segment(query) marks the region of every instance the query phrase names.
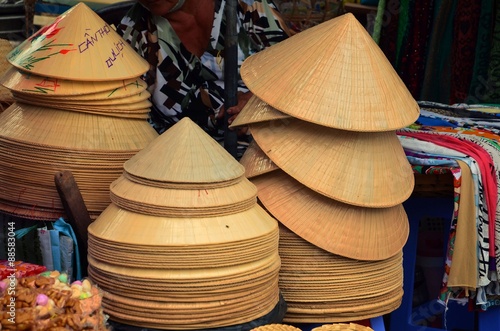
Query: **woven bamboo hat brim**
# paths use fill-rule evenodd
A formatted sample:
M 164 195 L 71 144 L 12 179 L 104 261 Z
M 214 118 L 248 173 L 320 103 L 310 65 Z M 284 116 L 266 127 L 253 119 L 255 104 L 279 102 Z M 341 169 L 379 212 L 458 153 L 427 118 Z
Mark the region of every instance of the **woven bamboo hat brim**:
M 139 110 L 148 109 L 152 104 L 144 94 L 138 101 L 129 103 L 123 103 L 119 99 L 102 101 L 104 100 L 92 101 L 67 101 L 55 100 L 50 103 L 50 107 L 54 109 L 77 111 L 82 110 L 82 111 L 89 110 L 105 114 L 109 112 L 127 112 Z M 13 94 L 15 100 L 27 104 L 38 106 L 47 104 L 46 101 L 31 97 L 25 97 L 18 94 Z
M 389 313 L 398 307 L 401 301 L 403 290 L 402 252 L 386 260 L 374 261 L 361 261 L 347 258 L 327 252 L 301 238 L 280 223 L 280 237 L 279 252 L 282 264 L 280 271 L 280 281 L 279 285 L 288 306 L 284 321 L 291 323 L 342 322 L 362 320 Z
M 11 66 L 7 60 L 7 54 L 14 48 L 10 41 L 6 39 L 0 38 L 0 75 L 3 75 Z
M 296 234 L 307 241 L 331 253 L 354 259 L 365 260 L 383 260 L 395 255 L 401 251 L 408 237 L 409 231 L 408 217 L 402 205 L 385 208 L 372 208 L 358 207 L 341 203 L 313 191 L 292 178 L 282 171 L 280 170 L 253 178 L 252 182 L 257 186 L 259 199 L 268 211 L 279 221 Z
M 285 324 L 267 324 L 251 329 L 251 331 L 299 331 L 302 330 L 294 326 Z
M 212 299 L 204 302 L 158 302 L 152 298 L 131 298 L 125 293 L 116 294 L 115 291 L 105 291 L 104 295 L 113 300 L 113 306 L 116 308 L 129 309 L 130 313 L 138 317 L 149 317 L 156 315 L 167 315 L 170 321 L 178 320 L 179 322 L 183 319 L 185 323 L 192 323 L 194 314 L 198 322 L 203 319 L 206 321 L 213 320 L 224 320 L 224 316 L 233 313 L 238 313 L 247 314 L 248 310 L 252 310 L 258 301 L 272 301 L 272 306 L 276 305 L 278 296 L 277 277 L 274 279 L 266 284 L 249 289 L 234 291 L 234 297 L 226 299 L 221 298 L 217 295 L 212 295 Z
M 171 293 L 178 292 L 178 299 L 183 295 L 187 297 L 191 296 L 206 297 L 206 291 L 214 294 L 218 292 L 238 291 L 249 287 L 238 287 L 245 281 L 257 282 L 260 278 L 273 281 L 277 279 L 280 263 L 280 258 L 277 251 L 268 252 L 266 257 L 230 266 L 220 266 L 214 261 L 213 267 L 201 266 L 193 266 L 175 269 L 166 264 L 161 268 L 152 269 L 127 265 L 125 266 L 102 262 L 89 255 L 89 264 L 96 273 L 106 277 L 111 281 L 109 285 L 113 284 L 112 279 L 119 280 L 130 283 L 147 281 L 153 283 L 155 288 L 163 290 L 168 287 L 167 292 Z M 158 292 L 154 297 L 159 301 L 163 301 L 170 295 Z M 134 290 L 127 290 L 125 294 L 134 294 Z M 142 288 L 141 283 L 131 286 Z M 172 297 L 172 301 L 180 301 Z M 179 255 L 178 259 L 182 259 L 182 255 Z
M 283 320 L 284 322 L 293 323 L 311 323 L 326 322 L 331 323 L 344 322 L 366 320 L 374 317 L 386 315 L 397 309 L 401 303 L 403 293 L 403 289 L 400 288 L 384 296 L 376 299 L 371 303 L 366 304 L 354 302 L 342 307 L 337 302 L 324 304 L 310 303 L 305 304 L 292 302 L 287 301 L 287 312 Z
M 98 214 L 110 204 L 109 189 L 110 183 L 121 175 L 123 160 L 110 158 L 101 161 L 108 164 L 102 167 L 89 165 L 84 162 L 75 161 L 71 164 L 72 156 L 70 151 L 60 153 L 58 157 L 45 159 L 43 152 L 32 148 L 30 157 L 22 150 L 12 153 L 13 149 L 5 148 L 4 143 L 0 142 L 3 157 L 0 160 L 0 185 L 10 189 L 0 191 L 0 199 L 8 201 L 13 205 L 17 206 L 17 210 L 6 209 L 14 213 L 29 214 L 33 209 L 49 211 L 49 215 L 53 215 L 54 211 L 64 209 L 54 183 L 54 177 L 57 172 L 63 170 L 71 171 L 76 181 L 89 213 Z M 93 159 L 101 159 L 98 154 Z
M 397 130 L 414 122 L 419 117 L 419 107 L 401 79 L 382 51 L 365 29 L 350 12 L 301 32 L 246 59 L 241 66 L 241 76 L 247 87 L 259 98 L 278 110 L 294 117 L 321 125 L 344 130 L 372 132 Z
M 129 79 L 105 81 L 82 81 L 68 80 L 37 75 L 28 72 L 22 71 L 14 67 L 10 67 L 0 79 L 0 84 L 11 90 L 27 94 L 51 96 L 63 96 L 70 97 L 106 92 L 106 95 L 112 95 L 117 89 L 142 89 L 146 87 L 146 83 L 142 79 L 135 77 Z
M 160 261 L 156 262 L 164 267 L 158 268 L 147 268 L 136 266 L 114 264 L 101 261 L 93 256 L 88 257 L 93 274 L 103 279 L 103 284 L 112 288 L 119 280 L 132 287 L 122 293 L 133 297 L 137 290 L 145 291 L 149 288 L 142 285 L 145 280 L 154 284 L 153 288 L 164 292 L 153 294 L 157 301 L 164 301 L 170 297 L 172 302 L 182 298 L 186 299 L 195 295 L 200 299 L 210 297 L 209 293 L 226 292 L 237 291 L 251 287 L 255 284 L 244 284 L 247 280 L 256 283 L 263 279 L 264 282 L 277 280 L 280 264 L 280 259 L 277 250 L 271 250 L 265 257 L 261 257 L 231 265 L 220 265 L 218 260 L 212 262 L 212 266 L 202 265 L 181 265 L 177 263 L 174 267 Z M 177 258 L 182 260 L 183 256 L 179 254 Z
M 93 220 L 110 204 L 109 186 L 123 173 L 123 163 L 146 146 L 159 135 L 145 120 L 134 120 L 62 111 L 43 107 L 14 103 L 0 115 L 0 187 L 9 187 L 9 190 L 0 190 L 0 210 L 23 217 L 51 220 L 66 216 L 54 182 L 54 177 L 57 172 L 64 170 L 71 171 L 76 181 L 90 215 Z
M 124 119 L 66 111 L 61 111 L 55 109 L 18 103 L 15 103 L 0 115 L 0 136 L 11 141 L 21 142 L 26 145 L 41 146 L 49 146 L 53 152 L 59 149 L 69 149 L 76 152 L 83 151 L 88 151 L 94 154 L 98 152 L 118 152 L 123 151 L 128 154 L 131 150 L 137 152 L 145 147 L 159 135 L 145 120 Z
M 242 212 L 230 215 L 199 218 L 174 218 L 158 217 L 136 213 L 119 208 L 111 203 L 102 213 L 95 222 L 90 225 L 88 231 L 95 237 L 110 241 L 132 245 L 167 246 L 181 246 L 196 245 L 207 246 L 230 242 L 238 242 L 260 237 L 277 230 L 277 221 L 273 218 L 257 204 L 253 207 Z
M 68 105 L 55 102 L 49 103 L 51 108 L 68 112 L 72 112 L 105 116 L 116 118 L 131 119 L 139 119 L 143 120 L 149 118 L 150 107 L 151 103 L 146 100 L 145 103 L 138 104 L 132 105 L 134 104 L 123 105 L 126 107 L 119 107 L 122 105 L 96 106 L 86 106 L 82 104 Z M 16 102 L 28 105 L 37 106 L 48 104 L 32 99 L 20 99 L 15 96 L 14 98 Z M 134 107 L 138 109 L 119 109 L 122 108 L 131 108 Z M 141 108 L 145 106 L 149 108 Z
M 247 125 L 253 123 L 261 122 L 279 119 L 285 119 L 291 117 L 271 107 L 266 103 L 254 95 L 253 95 L 246 104 L 238 115 L 234 120 L 229 126 L 230 128 Z
M 244 165 L 245 171 L 245 176 L 248 178 L 252 178 L 259 175 L 271 172 L 275 170 L 279 169 L 267 156 L 260 148 L 254 140 L 252 140 L 242 156 L 240 160 L 240 164 Z
M 56 18 L 54 22 L 42 28 L 10 52 L 7 58 L 12 65 L 18 68 L 38 75 L 70 80 L 93 81 L 105 81 L 120 80 L 141 77 L 149 68 L 149 64 L 111 27 L 97 14 L 85 4 L 80 2 Z
M 102 273 L 91 265 L 89 267 L 89 276 L 105 290 L 112 293 L 118 293 L 127 297 L 137 299 L 151 298 L 159 302 L 184 303 L 188 300 L 195 302 L 204 302 L 212 300 L 215 294 L 219 299 L 232 299 L 239 296 L 238 292 L 244 291 L 250 289 L 254 290 L 258 286 L 268 286 L 270 283 L 277 286 L 279 263 L 277 263 L 272 272 L 266 270 L 262 273 L 249 281 L 249 277 L 240 277 L 224 284 L 214 281 L 206 286 L 201 286 L 197 287 L 199 280 L 189 283 L 191 291 L 184 291 L 185 289 L 176 288 L 177 283 L 164 286 L 159 286 L 155 280 L 148 280 L 152 285 L 137 284 L 145 281 L 142 279 L 123 279 L 117 275 Z M 262 287 L 258 292 L 262 293 Z M 193 291 L 197 291 L 195 297 Z M 182 280 L 177 284 L 182 284 Z M 161 265 L 161 262 L 156 263 Z
M 169 246 L 158 246 L 154 247 L 155 254 L 151 254 L 152 246 L 134 245 L 126 245 L 122 243 L 105 240 L 89 234 L 89 254 L 97 260 L 115 265 L 128 266 L 131 259 L 138 258 L 139 261 L 134 264 L 137 268 L 142 267 L 152 269 L 162 269 L 167 264 L 172 268 L 177 269 L 186 268 L 193 269 L 213 266 L 215 262 L 219 266 L 227 266 L 250 262 L 265 258 L 272 252 L 277 251 L 278 241 L 278 231 L 273 231 L 256 238 L 249 238 L 236 242 L 229 242 L 210 245 L 177 247 Z M 157 283 L 158 287 L 169 284 L 163 284 Z M 256 273 L 261 271 L 254 270 Z M 182 255 L 182 259 L 178 258 Z
M 286 268 L 281 267 L 280 274 L 280 286 L 283 290 L 288 301 L 301 302 L 319 302 L 326 301 L 332 303 L 336 302 L 351 303 L 362 301 L 370 301 L 387 293 L 402 287 L 402 277 L 401 254 L 399 254 L 399 260 L 388 267 L 386 272 L 382 269 L 369 268 L 375 270 L 363 270 L 357 265 L 352 265 L 360 272 L 331 268 L 329 275 L 327 272 L 320 273 L 316 270 L 315 265 L 308 269 L 304 268 L 299 269 L 285 264 Z M 284 249 L 280 248 L 280 255 L 283 261 L 290 259 L 287 255 L 281 256 Z M 305 259 L 312 259 L 315 255 L 301 256 L 302 264 Z
M 111 320 L 123 323 L 127 325 L 158 329 L 175 330 L 196 330 L 210 328 L 215 328 L 235 325 L 250 322 L 264 316 L 273 310 L 279 300 L 279 291 L 276 287 L 271 290 L 263 291 L 254 290 L 254 294 L 262 296 L 259 300 L 250 300 L 237 305 L 233 302 L 228 302 L 222 301 L 218 308 L 219 312 L 211 313 L 205 308 L 193 305 L 183 308 L 164 310 L 161 306 L 142 308 L 142 310 L 140 305 L 143 300 L 132 300 L 124 298 L 120 295 L 105 293 L 103 299 L 102 305 L 105 313 L 109 315 Z M 225 307 L 226 312 L 223 311 Z
M 119 87 L 108 90 L 92 93 L 73 95 L 50 94 L 41 92 L 33 93 L 33 91 L 29 92 L 12 90 L 13 94 L 19 95 L 26 98 L 34 98 L 41 100 L 55 102 L 96 101 L 105 101 L 114 100 L 118 101 L 125 100 L 129 100 L 126 98 L 133 96 L 138 99 L 144 99 L 150 97 L 150 93 L 146 89 L 146 83 L 141 79 L 137 79 L 134 81 L 129 80 L 125 81 L 121 81 L 122 83 Z M 90 84 L 90 82 L 74 82 L 80 84 L 78 85 Z M 66 83 L 71 81 L 62 81 Z M 84 89 L 87 87 L 83 86 L 81 87 Z
M 207 188 L 201 191 L 198 189 L 164 188 L 152 187 L 136 183 L 127 178 L 127 174 L 125 174 L 111 184 L 110 188 L 111 200 L 120 207 L 132 211 L 156 216 L 175 217 L 194 217 L 217 216 L 233 214 L 253 207 L 256 204 L 257 188 L 244 177 L 233 185 L 214 188 Z
M 337 323 L 335 324 L 327 324 L 317 327 L 313 328 L 312 331 L 335 331 L 339 330 L 352 331 L 373 331 L 373 329 L 369 327 L 354 323 L 348 323 L 350 324 L 342 323 Z
M 256 301 L 264 300 L 266 301 L 270 300 L 275 306 L 278 291 L 276 286 L 267 286 L 255 287 L 247 292 L 241 291 L 234 294 L 233 298 L 224 299 L 217 296 L 213 296 L 212 302 L 192 303 L 179 303 L 157 302 L 151 298 L 146 299 L 146 297 L 138 298 L 130 298 L 124 293 L 115 294 L 106 290 L 104 295 L 113 300 L 112 304 L 114 308 L 129 309 L 130 314 L 137 317 L 146 318 L 153 316 L 167 316 L 172 323 L 175 319 L 179 322 L 192 323 L 195 315 L 198 323 L 202 319 L 206 322 L 216 320 L 222 321 L 227 314 L 235 313 L 248 314 L 248 311 L 255 307 Z M 264 291 L 270 289 L 270 293 Z
M 171 325 L 184 323 L 186 328 L 190 324 L 203 322 L 208 323 L 230 319 L 234 312 L 239 318 L 246 316 L 249 311 L 253 314 L 264 314 L 276 304 L 279 296 L 278 281 L 279 265 L 279 256 L 276 250 L 268 253 L 267 257 L 247 263 L 242 263 L 232 267 L 218 267 L 216 263 L 209 267 L 200 266 L 193 269 L 174 269 L 163 262 L 163 269 L 155 270 L 129 265 L 124 267 L 101 263 L 89 255 L 89 275 L 105 292 L 104 300 L 111 311 L 123 311 L 128 309 L 130 319 L 140 321 L 155 314 L 168 316 L 169 318 L 163 322 Z M 146 292 L 154 288 L 157 292 L 150 292 L 145 296 L 137 296 L 137 290 Z M 130 284 L 133 288 L 118 287 L 114 284 Z M 254 272 L 258 269 L 266 272 Z M 171 329 L 175 328 L 165 326 L 164 328 Z
M 97 101 L 91 101 L 88 103 L 84 101 L 76 101 L 72 103 L 65 102 L 61 102 L 57 100 L 48 100 L 46 101 L 34 98 L 26 97 L 20 97 L 14 94 L 14 99 L 16 102 L 34 106 L 46 105 L 48 104 L 51 108 L 64 111 L 84 113 L 87 114 L 93 114 L 105 116 L 118 117 L 126 119 L 148 119 L 150 110 L 151 103 L 148 99 L 139 102 L 122 104 L 121 101 L 115 105 L 113 100 L 106 100 L 107 104 L 91 105 Z
M 189 184 L 209 183 L 213 186 L 217 183 L 233 181 L 244 175 L 244 167 L 218 143 L 189 118 L 185 117 L 161 135 L 124 164 L 125 171 L 134 176 L 153 182 L 163 182 Z M 158 155 L 163 155 L 168 158 L 168 162 L 158 162 Z
M 405 201 L 412 193 L 414 186 L 414 175 L 395 131 L 368 133 L 338 130 L 321 126 L 295 119 L 286 119 L 287 123 L 271 122 L 251 124 L 250 129 L 255 141 L 271 160 L 280 168 L 307 187 L 319 193 L 338 201 L 357 206 L 378 208 L 395 206 Z
M 29 205 L 25 205 L 19 202 L 18 201 L 14 202 L 7 200 L 0 199 L 0 209 L 3 214 L 10 215 L 14 217 L 18 217 L 26 219 L 41 221 L 52 221 L 61 217 L 65 217 L 66 215 L 64 210 L 62 206 L 59 208 L 54 207 L 48 208 L 41 208 L 38 206 Z
M 6 59 L 7 54 L 13 49 L 13 47 L 9 40 L 3 39 L 0 38 L 0 77 L 11 67 L 10 63 Z M 14 102 L 10 91 L 5 88 L 0 86 L 0 112 L 4 110 L 7 106 Z
M 67 112 L 89 114 L 112 117 L 114 118 L 118 117 L 124 119 L 137 119 L 144 120 L 149 118 L 150 108 L 131 110 L 126 110 L 114 109 L 112 106 L 108 107 L 91 108 L 89 107 L 74 107 L 66 106 L 51 102 L 50 105 L 51 109 L 56 110 Z M 41 103 L 38 101 L 33 102 L 30 100 L 21 101 L 16 98 L 15 99 L 19 104 L 28 105 L 35 107 L 41 107 L 41 105 L 45 105 L 49 103 Z
M 40 105 L 50 102 L 51 106 L 56 105 L 63 107 L 80 107 L 89 108 L 102 107 L 105 111 L 108 109 L 115 110 L 113 109 L 139 109 L 148 108 L 152 105 L 147 99 L 152 95 L 147 91 L 143 91 L 137 94 L 115 98 L 117 97 L 96 100 L 94 99 L 86 99 L 82 97 L 91 97 L 96 94 L 90 94 L 82 96 L 79 98 L 71 99 L 66 97 L 62 98 L 58 98 L 53 96 L 36 95 L 13 91 L 12 94 L 15 99 Z M 139 107 L 131 107 L 131 105 L 142 105 Z M 122 106 L 124 105 L 128 106 L 126 108 Z
M 167 246 L 162 249 L 155 248 L 155 255 L 150 254 L 151 246 L 148 251 L 138 249 L 134 246 L 125 247 L 121 245 L 104 241 L 89 235 L 88 250 L 89 254 L 97 260 L 115 265 L 128 266 L 131 260 L 138 260 L 133 264 L 138 268 L 163 269 L 166 264 L 175 269 L 184 268 L 196 268 L 211 267 L 215 264 L 222 267 L 246 263 L 267 257 L 269 253 L 276 250 L 278 245 L 278 232 L 273 232 L 263 236 L 257 240 L 248 240 L 236 245 L 228 243 L 223 247 L 197 248 L 191 246 L 189 250 L 181 251 L 178 249 L 171 251 L 167 251 Z M 128 289 L 132 289 L 131 285 L 127 284 Z M 159 287 L 163 284 L 156 284 Z M 182 255 L 182 259 L 178 258 Z

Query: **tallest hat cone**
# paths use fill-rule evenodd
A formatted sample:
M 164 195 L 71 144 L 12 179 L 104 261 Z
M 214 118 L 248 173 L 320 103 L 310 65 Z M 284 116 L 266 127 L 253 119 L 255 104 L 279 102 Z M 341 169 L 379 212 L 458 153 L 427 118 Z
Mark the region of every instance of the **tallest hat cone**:
M 56 18 L 54 22 L 42 28 L 19 45 L 7 55 L 8 61 L 17 68 L 40 76 L 79 81 L 107 81 L 120 80 L 139 77 L 147 71 L 149 67 L 147 61 L 137 54 L 131 46 L 99 16 L 86 5 L 80 2 Z
M 365 29 L 352 14 L 348 13 L 301 32 L 246 59 L 241 68 L 241 76 L 246 85 L 257 97 L 278 110 L 294 117 L 323 126 L 351 131 L 370 132 L 390 131 L 404 127 L 414 122 L 420 114 L 418 105 L 384 54 Z

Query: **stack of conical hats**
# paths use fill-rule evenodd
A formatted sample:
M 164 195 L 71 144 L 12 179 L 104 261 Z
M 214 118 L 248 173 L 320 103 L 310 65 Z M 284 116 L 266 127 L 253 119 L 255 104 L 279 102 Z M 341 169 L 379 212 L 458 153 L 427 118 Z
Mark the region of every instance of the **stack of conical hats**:
M 280 286 L 288 306 L 285 322 L 336 322 L 353 321 L 387 314 L 399 306 L 402 296 L 402 250 L 409 232 L 408 220 L 402 204 L 412 193 L 414 182 L 412 171 L 395 131 L 410 124 L 420 115 L 418 105 L 381 51 L 360 23 L 349 13 L 304 31 L 247 59 L 241 67 L 242 78 L 254 95 L 231 126 L 248 125 L 254 139 L 240 161 L 245 166 L 245 173 L 258 188 L 258 198 L 263 205 L 281 224 L 280 253 L 283 265 L 280 272 Z
M 161 329 L 203 329 L 235 325 L 252 321 L 269 313 L 279 301 L 278 281 L 280 262 L 278 251 L 279 233 L 278 222 L 257 204 L 257 189 L 244 175 L 244 168 L 212 138 L 188 118 L 184 118 L 125 163 L 123 175 L 111 184 L 111 204 L 89 227 L 89 275 L 105 292 L 102 305 L 112 320 L 126 324 Z
M 0 83 L 12 92 L 15 102 L 0 115 L 0 186 L 10 188 L 0 191 L 0 210 L 6 213 L 33 219 L 51 220 L 66 215 L 53 180 L 57 171 L 70 170 L 73 174 L 89 211 L 91 218 L 95 219 L 110 203 L 109 186 L 123 172 L 123 163 L 158 136 L 146 120 L 150 105 L 148 99 L 150 95 L 140 77 L 148 70 L 148 65 L 115 31 L 84 3 L 79 3 L 61 15 L 51 24 L 43 28 L 15 48 L 6 57 L 11 66 L 0 79 Z
M 4 74 L 10 67 L 10 63 L 7 61 L 6 56 L 13 48 L 13 46 L 9 40 L 0 38 L 0 76 Z M 9 90 L 2 86 L 0 86 L 0 114 L 4 110 L 10 105 L 14 102 L 12 94 Z

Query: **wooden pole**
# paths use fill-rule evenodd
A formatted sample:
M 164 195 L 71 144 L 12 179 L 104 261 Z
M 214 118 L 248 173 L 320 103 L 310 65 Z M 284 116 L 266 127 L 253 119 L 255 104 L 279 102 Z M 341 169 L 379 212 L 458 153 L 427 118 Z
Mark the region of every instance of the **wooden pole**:
M 87 228 L 92 222 L 82 196 L 72 173 L 68 170 L 64 170 L 56 173 L 54 177 L 55 184 L 68 218 L 68 222 L 72 227 L 78 242 L 80 261 L 82 273 L 82 278 L 87 276 L 88 259 L 87 261 L 88 235 Z
M 237 0 L 227 0 L 225 9 L 226 23 L 225 48 L 224 51 L 224 73 L 225 99 L 224 106 L 226 110 L 231 107 L 237 104 L 238 65 L 238 59 L 237 54 L 238 50 L 237 25 Z M 224 119 L 224 146 L 227 151 L 236 158 L 237 152 L 237 132 L 234 130 L 229 130 L 228 123 L 229 116 L 226 111 Z

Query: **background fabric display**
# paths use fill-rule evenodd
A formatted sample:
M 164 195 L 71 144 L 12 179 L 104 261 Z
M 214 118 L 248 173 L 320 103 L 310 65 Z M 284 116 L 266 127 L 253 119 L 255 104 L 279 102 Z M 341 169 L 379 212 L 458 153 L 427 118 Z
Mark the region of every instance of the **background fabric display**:
M 477 1 L 433 0 L 420 1 L 406 0 L 392 0 L 379 3 L 378 23 L 381 27 L 378 43 L 403 80 L 414 97 L 418 100 L 434 101 L 446 104 L 464 103 L 500 103 L 500 96 L 498 85 L 498 76 L 500 61 L 499 41 L 500 21 L 500 7 L 492 0 Z
M 499 285 L 498 278 L 499 245 L 498 236 L 498 213 L 491 209 L 498 209 L 498 173 L 498 163 L 500 154 L 497 118 L 494 107 L 483 109 L 465 104 L 451 106 L 430 102 L 421 102 L 421 115 L 415 123 L 407 128 L 397 131 L 410 161 L 416 170 L 416 165 L 421 164 L 418 169 L 447 167 L 445 159 L 454 159 L 459 166 L 451 166 L 455 181 L 455 209 L 452 219 L 441 293 L 438 298 L 444 302 L 450 299 L 467 300 L 473 298 L 476 309 L 485 310 L 495 305 L 495 300 L 498 296 L 496 289 Z M 477 259 L 478 282 L 476 291 L 473 290 L 473 275 L 469 275 L 465 266 L 475 264 L 463 264 L 465 260 L 457 254 L 467 254 Z M 468 237 L 474 230 L 478 240 Z M 488 182 L 490 186 L 489 190 L 483 185 Z M 477 241 L 478 247 L 469 244 Z M 461 147 L 464 143 L 469 147 L 465 149 Z M 485 160 L 489 165 L 481 165 Z M 485 215 L 490 220 L 486 222 Z M 475 219 L 476 223 L 469 221 Z M 455 257 L 457 264 L 453 263 Z

